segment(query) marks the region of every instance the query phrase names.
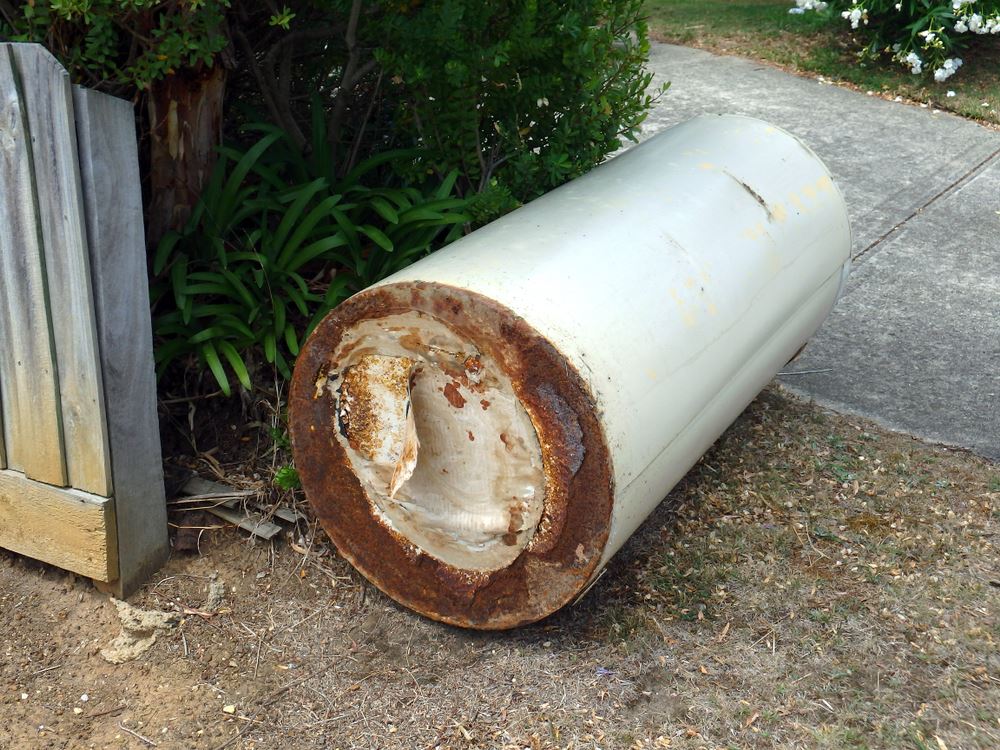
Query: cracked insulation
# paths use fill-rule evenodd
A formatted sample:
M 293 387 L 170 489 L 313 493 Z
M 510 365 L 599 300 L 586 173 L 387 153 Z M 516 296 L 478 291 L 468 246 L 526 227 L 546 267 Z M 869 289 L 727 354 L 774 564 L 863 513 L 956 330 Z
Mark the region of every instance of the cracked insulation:
M 542 514 L 544 487 L 541 451 L 531 420 L 514 392 L 511 383 L 496 364 L 442 324 L 420 313 L 413 312 L 374 321 L 363 321 L 346 334 L 333 360 L 337 362 L 339 387 L 325 389 L 328 398 L 336 398 L 337 434 L 379 520 L 415 547 L 460 570 L 487 571 L 508 566 L 531 541 Z

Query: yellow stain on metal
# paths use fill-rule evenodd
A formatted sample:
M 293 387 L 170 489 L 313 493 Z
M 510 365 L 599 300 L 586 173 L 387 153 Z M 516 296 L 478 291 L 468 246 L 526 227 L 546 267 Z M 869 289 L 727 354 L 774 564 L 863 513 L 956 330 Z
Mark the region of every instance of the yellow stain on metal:
M 796 210 L 800 213 L 807 213 L 809 209 L 807 207 L 797 194 L 792 193 L 788 196 L 788 200 Z
M 676 289 L 671 288 L 669 293 L 675 302 L 681 315 L 681 319 L 685 326 L 689 328 L 694 328 L 697 324 L 697 318 L 686 302 Z
M 758 223 L 752 227 L 746 229 L 742 232 L 742 236 L 746 239 L 753 241 L 769 238 L 769 236 L 766 229 L 762 223 Z

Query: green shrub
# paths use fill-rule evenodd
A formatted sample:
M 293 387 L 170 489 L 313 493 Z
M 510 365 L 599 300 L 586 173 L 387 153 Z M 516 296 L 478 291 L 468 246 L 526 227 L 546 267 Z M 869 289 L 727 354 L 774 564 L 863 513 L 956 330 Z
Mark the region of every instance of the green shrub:
M 459 236 L 469 217 L 466 200 L 450 196 L 457 176 L 453 173 L 432 190 L 409 187 L 367 187 L 364 178 L 384 179 L 384 164 L 401 161 L 412 162 L 418 155 L 412 151 L 393 151 L 367 160 L 341 179 L 328 174 L 325 160 L 307 157 L 293 147 L 283 132 L 262 124 L 263 137 L 246 152 L 224 147 L 211 179 L 185 230 L 166 234 L 155 253 L 153 269 L 158 278 L 152 289 L 157 366 L 160 374 L 172 363 L 195 356 L 210 370 L 224 393 L 231 393 L 230 374 L 249 390 L 259 355 L 287 379 L 302 340 L 322 316 L 345 297 L 385 277 Z M 315 133 L 313 155 L 323 152 L 322 128 Z
M 502 3 L 485 3 L 478 0 L 429 0 L 408 13 L 386 14 L 382 42 L 375 56 L 392 83 L 391 97 L 395 102 L 395 127 L 429 150 L 428 166 L 440 175 L 458 169 L 462 194 L 483 193 L 474 206 L 478 220 L 485 221 L 535 197 L 592 168 L 619 147 L 623 138 L 633 140 L 653 98 L 647 91 L 652 76 L 643 69 L 649 49 L 640 0 L 573 0 L 557 3 L 518 0 Z
M 410 182 L 425 180 L 428 169 L 440 179 L 457 169 L 459 195 L 485 194 L 475 205 L 477 219 L 485 221 L 590 169 L 635 134 L 653 98 L 646 91 L 652 76 L 643 69 L 649 49 L 641 0 L 567 0 L 563 2 L 454 0 L 293 0 L 278 5 L 231 0 L 24 0 L 0 4 L 0 37 L 42 42 L 67 66 L 76 82 L 108 89 L 133 100 L 157 81 L 209 69 L 221 61 L 226 69 L 227 104 L 238 101 L 263 109 L 271 123 L 282 128 L 299 151 L 308 148 L 309 98 L 319 94 L 328 125 L 331 158 L 341 178 L 363 159 L 391 148 L 421 147 L 429 157 L 409 174 Z M 231 133 L 233 109 L 225 116 Z
M 478 0 L 295 0 L 280 4 L 226 0 L 14 0 L 0 3 L 0 36 L 42 42 L 69 68 L 75 82 L 97 86 L 151 106 L 139 108 L 146 185 L 171 184 L 163 175 L 182 175 L 176 194 L 158 190 L 146 212 L 156 244 L 153 293 L 159 371 L 178 361 L 199 358 L 227 393 L 234 375 L 245 388 L 265 361 L 287 377 L 303 334 L 336 302 L 456 237 L 466 222 L 484 223 L 590 169 L 636 133 L 650 105 L 647 34 L 639 0 L 594 0 L 482 2 Z M 240 112 L 260 111 L 271 125 L 255 127 L 260 141 L 245 151 L 225 147 L 213 169 L 214 130 L 197 131 L 206 142 L 174 150 L 163 113 L 180 97 L 192 111 L 220 112 L 224 94 L 223 131 L 239 134 Z M 220 73 L 217 83 L 193 91 L 191 82 L 208 70 Z M 154 198 L 172 194 L 181 205 L 160 205 Z M 205 187 L 185 178 L 211 174 Z M 175 169 L 174 156 L 194 162 Z
M 27 0 L 19 3 L 0 3 L 0 32 L 17 41 L 40 42 L 56 55 L 77 81 L 125 92 L 131 89 L 145 90 L 151 83 L 180 69 L 212 64 L 215 58 L 228 44 L 224 21 L 231 0 L 194 0 L 166 3 L 161 0 Z
M 862 57 L 875 58 L 886 55 L 905 66 L 915 75 L 930 74 L 937 82 L 943 82 L 956 73 L 964 61 L 957 54 L 970 47 L 977 35 L 1000 34 L 1000 0 L 875 0 L 796 0 L 795 12 L 813 11 L 841 17 L 853 29 L 865 36 L 868 42 L 862 53 Z

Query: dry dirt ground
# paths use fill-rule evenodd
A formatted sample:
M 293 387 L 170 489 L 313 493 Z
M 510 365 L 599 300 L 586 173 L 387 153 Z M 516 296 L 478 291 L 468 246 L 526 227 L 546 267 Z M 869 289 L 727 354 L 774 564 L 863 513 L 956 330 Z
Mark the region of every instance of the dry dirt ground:
M 356 575 L 307 525 L 272 543 L 254 543 L 232 527 L 203 532 L 199 551 L 177 554 L 131 603 L 174 615 L 149 651 L 122 665 L 109 664 L 100 654 L 121 629 L 116 606 L 87 582 L 8 553 L 0 553 L 0 748 L 25 748 L 826 748 L 865 747 L 952 750 L 1000 747 L 1000 544 L 1000 467 L 798 403 L 772 388 L 758 399 L 651 517 L 581 603 L 533 627 L 494 635 L 459 631 L 402 610 Z

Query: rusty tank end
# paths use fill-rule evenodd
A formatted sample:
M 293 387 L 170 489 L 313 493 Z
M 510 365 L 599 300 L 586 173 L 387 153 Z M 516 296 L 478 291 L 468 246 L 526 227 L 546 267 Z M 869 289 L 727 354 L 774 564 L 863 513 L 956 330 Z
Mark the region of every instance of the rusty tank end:
M 507 629 L 539 620 L 573 600 L 595 574 L 608 539 L 614 494 L 611 459 L 591 393 L 571 363 L 512 310 L 476 293 L 441 284 L 416 281 L 378 286 L 356 295 L 327 316 L 311 335 L 298 358 L 290 394 L 290 429 L 295 460 L 307 496 L 320 521 L 342 555 L 386 594 L 421 614 L 453 625 L 481 629 Z

